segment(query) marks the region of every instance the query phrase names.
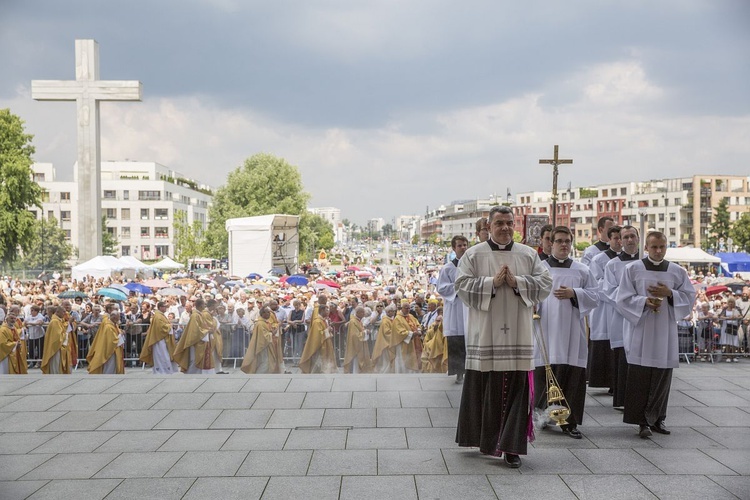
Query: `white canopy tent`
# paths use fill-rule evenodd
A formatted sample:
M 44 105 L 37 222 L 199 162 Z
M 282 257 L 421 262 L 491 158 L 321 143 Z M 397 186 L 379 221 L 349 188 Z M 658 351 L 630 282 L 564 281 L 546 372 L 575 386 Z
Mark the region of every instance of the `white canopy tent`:
M 184 265 L 179 263 L 168 257 L 165 257 L 164 259 L 152 265 L 152 267 L 161 270 L 176 270 L 181 269 L 185 267 Z
M 132 269 L 139 275 L 143 277 L 150 278 L 154 276 L 154 271 L 152 267 L 142 262 L 136 258 L 132 256 L 123 256 L 119 258 L 119 261 L 123 263 L 124 267 Z
M 118 259 L 112 256 L 97 256 L 72 268 L 71 277 L 76 280 L 80 280 L 87 276 L 91 276 L 96 279 L 111 277 L 119 273 L 129 270 L 134 273 L 135 271 L 132 266 L 128 266 Z
M 680 263 L 709 264 L 719 264 L 722 260 L 718 257 L 713 256 L 698 248 L 686 247 L 680 247 L 678 248 L 668 248 L 665 256 L 666 260 L 673 262 Z
M 279 267 L 283 269 L 289 269 L 290 274 L 296 271 L 298 261 L 299 241 L 298 232 L 299 216 L 292 215 L 273 214 L 260 216 L 230 219 L 226 221 L 225 227 L 229 234 L 229 275 L 246 276 L 252 272 L 264 275 L 273 267 Z

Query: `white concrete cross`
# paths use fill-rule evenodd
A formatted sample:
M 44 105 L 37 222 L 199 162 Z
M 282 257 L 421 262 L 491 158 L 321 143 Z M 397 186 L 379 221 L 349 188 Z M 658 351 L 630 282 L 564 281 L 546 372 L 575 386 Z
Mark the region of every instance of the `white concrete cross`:
M 102 250 L 101 207 L 100 138 L 99 101 L 142 101 L 142 84 L 137 81 L 99 81 L 99 58 L 98 43 L 94 40 L 75 40 L 76 80 L 32 80 L 32 98 L 36 100 L 63 101 L 77 101 L 77 159 L 78 163 L 77 180 L 78 191 L 77 218 L 79 261 L 83 262 L 101 254 Z

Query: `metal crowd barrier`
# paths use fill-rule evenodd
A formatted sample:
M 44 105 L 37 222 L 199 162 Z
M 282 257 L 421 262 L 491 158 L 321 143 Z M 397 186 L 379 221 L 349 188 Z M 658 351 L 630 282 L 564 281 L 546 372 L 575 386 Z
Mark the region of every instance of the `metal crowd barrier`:
M 693 321 L 678 321 L 679 356 L 689 363 L 691 360 L 708 361 L 712 363 L 722 361 L 727 357 L 747 358 L 750 354 L 748 350 L 748 325 L 741 325 L 742 321 L 737 319 L 733 320 L 722 319 L 722 320 L 701 319 Z M 736 335 L 726 335 L 727 340 L 737 343 L 737 347 L 721 344 L 721 331 L 732 326 L 736 326 Z M 732 352 L 728 352 L 727 346 L 734 347 Z

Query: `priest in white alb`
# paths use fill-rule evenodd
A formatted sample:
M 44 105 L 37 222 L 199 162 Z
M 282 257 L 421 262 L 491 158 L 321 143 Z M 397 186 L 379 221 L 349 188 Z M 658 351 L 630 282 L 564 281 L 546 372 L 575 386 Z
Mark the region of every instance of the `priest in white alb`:
M 586 391 L 586 369 L 588 354 L 585 317 L 599 305 L 598 285 L 589 267 L 568 258 L 573 240 L 571 231 L 567 227 L 559 226 L 552 230 L 552 255 L 543 263 L 549 270 L 552 277 L 552 293 L 538 306 L 539 322 L 539 337 L 543 340 L 544 346 L 535 341 L 535 393 L 537 407 L 543 409 L 547 407 L 546 369 L 542 350 L 546 349 L 551 368 L 571 411 L 566 423 L 560 427 L 563 433 L 575 439 L 582 439 L 582 434 L 577 427 L 583 420 Z
M 665 424 L 673 368 L 678 368 L 679 357 L 677 321 L 689 315 L 694 304 L 696 293 L 685 269 L 664 259 L 667 247 L 667 238 L 663 233 L 656 231 L 647 234 L 645 248 L 649 256 L 627 266 L 617 294 L 617 308 L 631 325 L 624 338 L 624 347 L 628 363 L 628 373 L 625 400 L 624 422 L 639 425 L 639 437 L 648 439 L 652 431 L 664 434 L 671 434 Z
M 513 469 L 521 466 L 520 455 L 526 455 L 528 440 L 533 438 L 533 361 L 532 322 L 533 308 L 550 294 L 552 281 L 549 271 L 541 262 L 536 251 L 524 245 L 514 243 L 514 215 L 510 208 L 503 206 L 494 206 L 489 213 L 491 239 L 469 248 L 460 261 L 455 285 L 459 297 L 468 307 L 468 317 L 466 343 L 466 372 L 459 412 L 456 441 L 460 446 L 479 447 L 480 452 L 495 456 L 504 456 L 505 463 Z

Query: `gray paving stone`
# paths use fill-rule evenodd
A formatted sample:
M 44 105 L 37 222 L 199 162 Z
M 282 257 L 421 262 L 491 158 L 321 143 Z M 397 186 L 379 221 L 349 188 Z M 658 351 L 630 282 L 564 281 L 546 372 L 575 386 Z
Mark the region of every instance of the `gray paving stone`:
M 668 403 L 668 407 L 676 407 L 674 406 L 685 407 L 697 406 L 700 407 L 705 406 L 704 403 L 692 397 L 685 392 L 681 391 L 671 391 Z
M 159 378 L 127 378 L 108 388 L 103 392 L 107 393 L 130 394 L 145 394 L 152 389 L 160 384 L 163 379 Z
M 47 481 L 0 481 L 0 497 L 4 500 L 24 500 L 47 483 Z
M 157 499 L 160 500 L 178 500 L 182 499 L 187 491 L 195 483 L 195 478 L 131 478 L 123 480 L 107 497 L 107 500 Z
M 561 500 L 576 499 L 576 497 L 570 490 L 564 481 L 558 475 L 522 475 L 521 471 L 523 467 L 520 469 L 516 469 L 514 474 L 500 475 L 487 475 L 488 479 L 499 498 L 503 498 L 525 500 L 536 500 L 540 499 Z
M 152 430 L 148 431 L 138 430 L 127 430 L 120 431 L 108 441 L 95 450 L 97 452 L 115 452 L 119 453 L 130 452 L 146 452 L 155 451 L 177 431 L 169 430 Z
M 347 430 L 317 429 L 294 429 L 291 432 L 283 448 L 289 450 L 300 449 L 304 450 L 327 449 L 333 449 L 344 450 L 347 439 Z
M 750 449 L 750 432 L 741 427 L 734 428 L 732 427 L 710 427 L 706 428 L 697 428 L 696 431 L 727 448 L 734 449 Z
M 695 427 L 710 426 L 711 423 L 692 411 L 694 409 L 699 409 L 703 407 L 670 407 L 665 420 L 666 425 L 670 428 L 689 427 Z
M 407 439 L 403 428 L 356 428 L 348 431 L 346 446 L 347 449 L 407 449 Z
M 154 427 L 160 429 L 208 429 L 221 413 L 221 410 L 173 410 Z
M 716 500 L 737 498 L 735 496 L 717 483 L 706 477 L 699 475 L 692 476 L 688 475 L 654 476 L 649 476 L 639 475 L 634 477 L 640 482 L 660 499 L 689 500 L 700 500 L 709 499 Z M 746 496 L 749 490 L 745 490 Z
M 100 470 L 117 457 L 117 453 L 101 453 L 91 454 L 80 453 L 76 454 L 58 454 L 43 463 L 26 474 L 22 479 L 87 479 L 91 478 Z M 49 457 L 49 455 L 26 455 L 26 457 Z
M 158 401 L 151 409 L 182 410 L 199 410 L 207 401 L 211 395 L 207 393 L 176 393 L 172 394 L 167 394 Z
M 0 412 L 19 412 L 42 411 L 47 410 L 69 398 L 69 395 L 26 395 L 15 401 L 0 408 Z
M 564 448 L 568 449 L 591 448 L 596 447 L 592 441 L 588 439 L 588 432 L 589 428 L 586 426 L 580 426 L 579 428 L 583 434 L 583 438 L 579 440 L 574 440 L 562 433 L 559 427 L 552 425 L 545 429 L 535 428 L 535 439 L 532 446 L 539 449 L 548 448 Z M 619 431 L 609 428 L 607 434 L 612 434 Z M 592 429 L 601 429 L 601 426 L 597 426 Z
M 224 410 L 209 427 L 212 429 L 260 429 L 265 427 L 271 417 L 273 410 Z
M 237 472 L 236 476 L 306 476 L 313 450 L 281 450 L 255 451 L 250 452 L 245 461 Z
M 289 384 L 290 380 L 289 378 L 284 378 L 280 377 L 276 378 L 272 378 L 250 377 L 248 381 L 241 390 L 241 392 L 255 392 L 259 393 L 264 392 L 284 392 Z
M 42 428 L 41 431 L 79 431 L 94 430 L 98 428 L 103 424 L 119 413 L 116 411 L 69 411 L 64 415 Z
M 322 378 L 311 376 L 313 377 L 297 378 L 293 378 L 290 382 L 286 390 L 288 392 L 330 392 L 333 382 L 333 378 L 330 377 Z
M 739 407 L 746 409 L 750 408 L 750 390 L 742 389 L 736 390 L 730 390 L 729 392 L 734 395 L 739 397 L 746 401 L 746 403 L 736 405 Z
M 377 408 L 377 427 L 431 427 L 431 422 L 426 408 L 411 408 L 407 409 L 397 408 Z
M 109 394 L 76 394 L 69 397 L 55 406 L 51 407 L 52 410 L 57 411 L 94 411 L 98 410 L 117 397 L 117 395 Z
M 405 429 L 409 449 L 424 449 L 437 448 L 441 449 L 450 448 L 459 448 L 455 440 L 456 436 L 456 429 L 453 427 L 438 427 L 436 428 L 411 428 Z
M 12 432 L 0 434 L 0 454 L 23 454 L 28 453 L 51 439 L 55 438 L 60 433 L 50 432 L 39 433 L 29 432 Z
M 208 498 L 219 498 L 222 500 L 256 500 L 261 498 L 268 482 L 268 478 L 262 477 L 201 477 L 196 480 L 188 492 L 183 498 L 183 500 L 204 500 Z
M 151 408 L 161 399 L 166 395 L 162 394 L 152 394 L 148 393 L 142 394 L 132 394 L 126 393 L 124 394 L 115 394 L 115 399 L 105 405 L 100 409 L 105 410 L 146 410 Z
M 189 451 L 177 462 L 167 474 L 167 477 L 198 477 L 221 476 L 233 476 L 237 474 L 238 470 L 249 453 L 245 451 Z
M 375 391 L 377 388 L 377 383 L 376 378 L 369 376 L 352 376 L 348 377 L 336 377 L 331 388 L 332 392 L 340 391 L 349 392 L 360 392 Z
M 122 453 L 94 476 L 97 478 L 159 478 L 165 475 L 184 454 L 181 452 L 144 452 Z
M 376 408 L 364 408 L 362 409 L 326 409 L 324 414 L 323 423 L 323 427 L 340 427 L 363 428 L 371 428 L 376 426 Z
M 307 393 L 303 402 L 302 408 L 327 408 L 346 409 L 351 408 L 352 396 L 351 392 L 342 392 L 315 392 Z
M 2 410 L 1 409 L 9 404 L 14 402 L 24 397 L 25 396 L 16 396 L 0 395 L 0 411 Z
M 400 375 L 385 375 L 377 377 L 377 391 L 419 391 L 421 387 L 420 381 L 417 375 L 410 376 Z
M 458 391 L 454 391 L 456 392 L 447 392 L 447 396 L 453 408 L 459 408 L 462 394 L 462 392 Z
M 422 474 L 448 474 L 445 462 L 442 455 L 439 450 L 378 450 L 378 473 L 385 475 L 401 475 L 405 474 L 409 475 Z
M 177 430 L 159 449 L 159 451 L 219 451 L 233 432 L 230 430 Z
M 629 424 L 625 424 L 623 421 L 623 412 L 614 409 L 610 407 L 599 407 L 595 408 L 585 408 L 584 425 L 587 427 L 595 427 L 597 424 L 606 427 L 633 427 Z
M 248 380 L 244 378 L 229 378 L 225 377 L 218 379 L 208 379 L 195 390 L 196 393 L 204 392 L 213 393 L 237 393 L 244 387 Z
M 105 498 L 120 482 L 119 480 L 105 479 L 92 479 L 70 480 L 63 479 L 51 481 L 28 498 L 31 500 L 58 500 L 66 498 L 71 498 L 91 500 L 99 500 Z
M 688 410 L 693 412 L 711 424 L 721 427 L 750 427 L 750 413 L 735 407 L 693 407 Z
M 420 386 L 422 391 L 443 391 L 460 393 L 462 389 L 462 384 L 455 384 L 456 376 L 454 375 L 440 374 L 434 374 L 427 376 L 422 376 L 419 378 Z
M 45 376 L 33 381 L 18 388 L 11 393 L 13 395 L 31 395 L 35 394 L 46 395 L 53 395 L 78 381 L 70 376 L 58 375 L 56 376 Z
M 584 439 L 580 440 L 590 442 L 595 448 L 606 449 L 617 449 L 624 448 L 628 449 L 643 448 L 656 448 L 660 446 L 650 439 L 641 439 L 637 436 L 636 431 L 637 427 L 617 429 L 609 427 L 596 427 L 582 426 L 581 430 L 584 435 Z M 545 432 L 536 431 L 537 439 L 533 444 L 533 448 L 544 447 L 549 439 L 543 438 L 548 434 Z M 559 438 L 554 440 L 562 443 L 576 444 L 569 438 L 565 437 L 562 441 Z M 683 429 L 679 431 L 682 433 Z
M 593 474 L 648 474 L 659 473 L 662 472 L 641 455 L 632 450 L 622 449 L 580 449 L 571 451 Z
M 251 408 L 257 398 L 258 393 L 217 393 L 212 395 L 208 401 L 200 409 L 236 409 L 247 410 Z
M 470 498 L 473 500 L 494 500 L 497 498 L 486 476 L 482 475 L 455 475 L 451 474 L 450 476 L 416 476 L 417 491 L 420 498 Z
M 224 444 L 221 449 L 223 451 L 234 450 L 239 451 L 262 450 L 282 450 L 290 433 L 289 429 L 248 429 L 246 430 L 234 430 L 231 436 Z
M 163 380 L 158 385 L 151 389 L 150 393 L 165 393 L 169 394 L 178 393 L 192 393 L 205 382 L 205 378 L 191 378 L 177 375 Z
M 135 410 L 131 411 L 121 411 L 101 425 L 97 430 L 147 430 L 152 428 L 169 414 L 169 410 Z
M 7 395 L 12 393 L 34 382 L 34 380 L 30 377 L 21 377 L 9 376 L 0 378 L 0 394 Z
M 18 412 L 6 415 L 2 415 L 2 430 L 5 432 L 34 432 L 63 416 L 67 412 L 60 412 L 47 411 L 43 412 Z
M 707 476 L 712 480 L 726 490 L 733 494 L 738 498 L 745 500 L 750 499 L 750 476 Z
M 357 392 L 353 393 L 352 408 L 401 408 L 400 396 L 397 391 L 379 391 L 377 392 Z
M 342 477 L 340 497 L 340 500 L 417 500 L 417 495 L 415 481 L 413 476 L 346 476 Z
M 702 449 L 703 452 L 738 474 L 750 476 L 750 451 L 746 449 L 742 450 L 734 449 L 730 450 L 724 449 Z
M 271 477 L 263 495 L 263 500 L 288 500 L 291 498 L 307 498 L 319 500 L 337 500 L 339 497 L 341 478 L 334 476 L 310 476 L 308 477 L 297 477 L 292 479 L 283 477 Z
M 268 428 L 284 428 L 307 427 L 317 427 L 321 426 L 324 412 L 322 409 L 303 409 L 293 410 L 285 409 L 283 410 L 274 410 L 273 413 L 266 426 Z
M 378 471 L 377 464 L 377 450 L 324 450 L 316 449 L 313 454 L 309 469 L 308 470 L 308 475 L 318 476 L 321 475 L 347 476 L 358 475 L 377 475 Z
M 703 475 L 707 474 L 728 475 L 735 473 L 716 460 L 710 457 L 699 450 L 681 449 L 638 449 L 637 452 L 667 474 L 696 474 Z
M 29 455 L 20 454 L 14 455 L 4 454 L 0 456 L 0 480 L 15 480 L 26 474 L 53 457 L 52 454 L 38 454 Z
M 85 431 L 83 432 L 62 432 L 58 435 L 32 451 L 32 453 L 89 453 L 96 449 L 115 435 L 117 431 Z
M 673 427 L 672 434 L 667 436 L 655 433 L 650 439 L 661 448 L 676 449 L 694 449 L 699 448 L 703 449 L 716 448 L 724 448 L 721 444 L 714 440 L 691 428 Z M 633 425 L 633 432 L 631 436 L 635 435 L 637 427 Z
M 57 394 L 87 394 L 91 395 L 100 393 L 119 383 L 121 381 L 118 377 L 104 376 L 100 377 L 96 376 L 87 376 L 87 378 L 78 381 L 69 386 L 58 391 Z
M 253 405 L 252 409 L 298 409 L 302 407 L 302 403 L 305 397 L 304 393 L 296 392 L 298 393 L 263 393 L 259 394 Z
M 568 449 L 534 449 L 529 451 L 529 455 L 522 457 L 523 464 L 521 468 L 523 474 L 585 474 L 590 473 L 589 469 L 574 455 Z
M 482 454 L 475 448 L 459 448 L 457 449 L 447 449 L 441 450 L 449 473 L 461 475 L 470 474 L 517 474 L 519 469 L 509 469 L 501 458 L 491 456 Z
M 456 428 L 458 420 L 459 410 L 460 409 L 447 407 L 449 408 L 426 408 L 430 417 L 430 422 L 433 427 L 447 427 Z
M 445 392 L 443 391 L 423 391 L 401 391 L 400 394 L 401 404 L 402 408 L 450 408 L 451 405 Z
M 621 474 L 623 475 L 565 475 L 561 476 L 563 480 L 580 500 L 617 499 L 629 500 L 632 499 L 655 499 L 656 497 L 645 487 L 633 477 L 629 475 Z

